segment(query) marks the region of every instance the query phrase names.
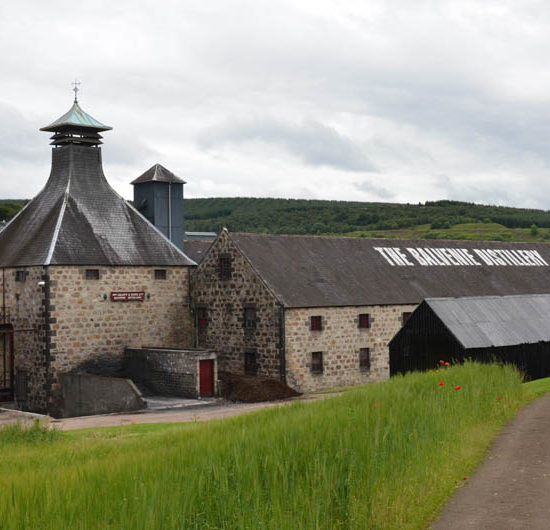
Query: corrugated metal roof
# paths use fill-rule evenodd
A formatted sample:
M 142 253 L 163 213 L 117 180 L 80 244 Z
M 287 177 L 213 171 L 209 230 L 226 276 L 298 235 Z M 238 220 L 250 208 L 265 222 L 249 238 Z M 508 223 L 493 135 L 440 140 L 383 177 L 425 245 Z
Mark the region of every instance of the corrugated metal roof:
M 425 302 L 461 344 L 466 349 L 470 349 L 516 345 L 528 343 L 550 342 L 550 294 L 532 295 L 490 296 L 451 298 L 427 298 Z
M 52 150 L 52 169 L 48 182 L 42 191 L 20 211 L 0 234 L 0 267 L 44 265 L 196 265 L 190 259 L 110 187 L 103 173 L 100 148 L 69 144 Z
M 289 236 L 230 233 L 230 237 L 277 296 L 288 307 L 311 307 L 400 304 L 416 304 L 429 297 L 446 297 L 488 295 L 534 294 L 550 293 L 550 266 L 487 265 L 471 266 L 422 266 L 416 262 L 413 266 L 393 266 L 382 256 L 380 249 L 391 248 L 412 249 L 465 249 L 473 255 L 476 249 L 496 251 L 515 251 L 536 250 L 546 262 L 550 264 L 550 246 L 542 243 L 511 243 L 467 241 L 375 239 L 313 236 Z M 512 252 L 510 256 L 519 256 Z
M 173 173 L 160 164 L 157 163 L 133 181 L 130 183 L 133 185 L 152 181 L 169 183 L 180 184 L 185 184 L 187 183 L 178 177 Z
M 55 132 L 65 128 L 73 126 L 79 128 L 83 127 L 93 129 L 96 131 L 104 131 L 111 130 L 112 127 L 103 124 L 82 110 L 76 101 L 75 101 L 69 111 L 49 125 L 40 129 L 42 131 Z

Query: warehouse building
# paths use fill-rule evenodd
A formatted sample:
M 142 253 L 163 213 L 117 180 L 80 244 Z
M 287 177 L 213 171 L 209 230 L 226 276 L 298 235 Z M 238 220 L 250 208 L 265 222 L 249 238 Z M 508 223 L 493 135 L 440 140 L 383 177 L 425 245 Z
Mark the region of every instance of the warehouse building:
M 521 295 L 426 299 L 414 312 L 411 317 L 390 343 L 390 371 L 392 375 L 409 371 L 433 369 L 441 359 L 461 362 L 467 358 L 485 362 L 497 361 L 513 364 L 519 368 L 531 379 L 550 376 L 550 294 L 534 295 Z
M 445 297 L 550 294 L 550 245 L 536 244 L 459 241 L 422 241 L 310 236 L 284 236 L 230 233 L 224 230 L 209 249 L 193 275 L 192 298 L 195 312 L 198 346 L 212 348 L 218 352 L 220 369 L 279 378 L 297 390 L 309 391 L 386 379 L 390 374 L 389 343 L 419 304 L 426 298 Z

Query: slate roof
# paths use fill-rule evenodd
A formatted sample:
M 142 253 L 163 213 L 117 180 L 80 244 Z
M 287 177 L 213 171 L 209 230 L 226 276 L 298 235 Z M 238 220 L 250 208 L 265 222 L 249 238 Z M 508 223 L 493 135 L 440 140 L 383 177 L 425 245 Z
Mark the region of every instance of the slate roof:
M 52 166 L 50 176 L 43 190 L 18 213 L 0 234 L 0 267 L 16 267 L 42 265 L 145 265 L 161 266 L 196 265 L 155 227 L 111 188 L 103 173 L 100 148 L 70 143 L 52 149 Z M 66 114 L 54 123 L 67 123 Z M 69 134 L 76 131 L 80 125 L 67 128 Z
M 281 302 L 288 307 L 313 307 L 416 304 L 429 297 L 449 297 L 483 295 L 540 294 L 550 293 L 550 266 L 420 266 L 391 266 L 375 247 L 423 248 L 438 249 L 444 248 L 467 249 L 471 252 L 475 249 L 537 250 L 546 262 L 550 263 L 550 246 L 542 243 L 511 243 L 468 241 L 380 239 L 310 236 L 291 236 L 230 233 L 230 237 Z
M 495 347 L 516 345 L 529 343 L 550 342 L 550 294 L 544 295 L 519 295 L 495 297 L 471 297 L 426 299 L 425 302 L 465 349 Z
M 198 264 L 200 264 L 207 252 L 213 244 L 213 240 L 185 240 L 183 245 L 183 249 L 186 255 Z
M 162 182 L 180 184 L 186 184 L 186 182 L 179 178 L 173 173 L 160 164 L 157 163 L 133 181 L 130 183 L 133 185 L 153 181 L 158 182 Z

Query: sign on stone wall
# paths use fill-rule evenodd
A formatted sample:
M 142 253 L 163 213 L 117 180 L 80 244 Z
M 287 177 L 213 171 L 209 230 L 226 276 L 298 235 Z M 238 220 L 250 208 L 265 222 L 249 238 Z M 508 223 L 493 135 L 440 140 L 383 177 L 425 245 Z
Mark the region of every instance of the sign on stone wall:
M 373 247 L 391 266 L 520 266 L 539 267 L 549 265 L 536 250 L 516 249 L 481 249 L 421 247 L 411 248 L 393 247 Z
M 140 301 L 140 302 L 144 301 L 145 297 L 145 292 L 110 292 L 110 300 L 114 302 Z

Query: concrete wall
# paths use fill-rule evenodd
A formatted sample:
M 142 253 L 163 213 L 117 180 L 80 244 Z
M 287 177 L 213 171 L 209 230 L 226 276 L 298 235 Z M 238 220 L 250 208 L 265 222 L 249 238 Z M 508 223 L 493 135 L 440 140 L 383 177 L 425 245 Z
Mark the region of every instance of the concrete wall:
M 287 309 L 285 313 L 287 382 L 292 387 L 302 392 L 314 391 L 333 387 L 359 384 L 387 379 L 389 375 L 389 354 L 388 343 L 402 326 L 402 313 L 414 311 L 416 305 L 390 306 L 335 307 L 327 308 Z M 312 352 L 323 352 L 323 361 L 324 369 L 322 374 L 313 374 L 311 368 Z M 359 348 L 370 348 L 371 369 L 367 371 L 359 367 Z M 310 331 L 310 316 L 321 316 L 323 321 L 323 331 Z M 362 329 L 358 328 L 358 316 L 362 313 L 370 314 L 371 328 Z
M 130 378 L 141 388 L 155 394 L 169 396 L 176 396 L 192 398 L 199 397 L 199 360 L 214 360 L 214 391 L 216 396 L 218 392 L 217 385 L 217 370 L 216 353 L 208 351 L 192 349 L 180 350 L 146 348 L 142 349 L 130 349 L 125 349 L 124 360 L 125 374 Z
M 88 374 L 62 374 L 60 378 L 61 390 L 61 402 L 56 417 L 68 417 L 135 411 L 144 408 L 146 404 L 136 386 L 128 379 L 96 376 Z
M 219 369 L 243 374 L 245 362 L 245 351 L 257 351 L 258 375 L 280 379 L 281 372 L 280 362 L 281 352 L 281 310 L 275 298 L 230 239 L 227 232 L 223 231 L 193 275 L 193 289 L 192 298 L 194 307 L 204 306 L 207 310 L 208 320 L 207 328 L 198 328 L 198 346 L 218 351 Z M 220 255 L 230 256 L 232 270 L 231 279 L 221 281 L 218 270 L 218 262 Z M 255 329 L 246 330 L 243 325 L 244 309 L 248 305 L 256 306 L 257 324 Z

